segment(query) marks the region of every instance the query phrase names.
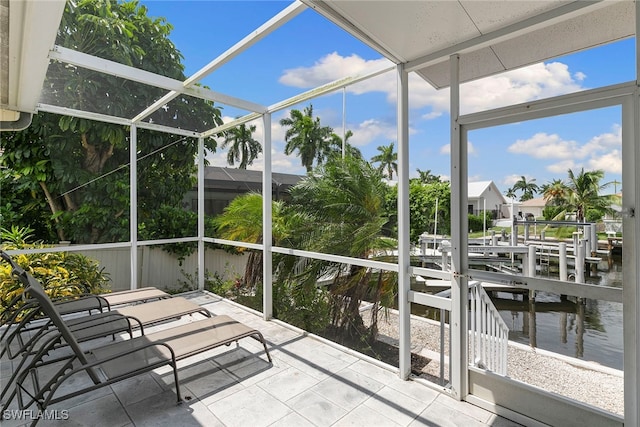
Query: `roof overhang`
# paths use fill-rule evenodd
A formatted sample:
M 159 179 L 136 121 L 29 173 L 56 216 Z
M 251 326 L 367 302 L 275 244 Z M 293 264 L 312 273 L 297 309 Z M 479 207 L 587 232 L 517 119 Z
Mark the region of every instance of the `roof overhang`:
M 486 0 L 427 0 L 415 1 L 343 0 L 339 1 L 303 0 L 304 4 L 314 9 L 397 64 L 404 64 L 405 70 L 415 72 L 436 88 L 447 87 L 451 82 L 448 61 L 451 55 L 460 55 L 460 81 L 465 82 L 629 37 L 635 35 L 635 6 L 633 0 Z M 55 58 L 92 69 L 100 69 L 130 79 L 156 85 L 161 81 L 170 92 L 135 117 L 119 118 L 128 122 L 141 123 L 146 116 L 181 93 L 198 90 L 196 96 L 237 105 L 254 112 L 247 116 L 252 119 L 264 111 L 264 107 L 228 97 L 222 100 L 223 94 L 190 87 L 193 83 L 229 60 L 306 8 L 297 1 L 184 82 L 170 81 L 119 65 L 61 48 L 54 50 L 54 43 L 65 5 L 65 0 L 0 0 L 0 129 L 8 123 L 24 121 L 24 113 L 32 113 L 44 107 L 39 101 L 50 58 Z M 270 111 L 319 93 L 317 89 L 266 109 Z M 323 90 L 332 90 L 346 82 L 339 81 L 326 86 Z M 64 111 L 65 106 L 48 106 Z
M 35 112 L 47 71 L 49 50 L 53 47 L 66 2 L 62 0 L 43 0 L 37 1 L 15 0 L 0 0 L 0 121 L 16 121 L 20 119 L 20 113 L 31 113 Z
M 447 87 L 450 83 L 448 59 L 454 54 L 460 54 L 460 82 L 469 81 L 629 37 L 635 35 L 635 8 L 632 0 L 577 1 L 557 0 L 490 0 L 486 1 L 468 0 L 381 1 L 361 0 L 327 1 L 317 0 L 302 0 L 308 5 L 397 64 L 404 63 L 406 71 L 413 71 L 437 88 Z

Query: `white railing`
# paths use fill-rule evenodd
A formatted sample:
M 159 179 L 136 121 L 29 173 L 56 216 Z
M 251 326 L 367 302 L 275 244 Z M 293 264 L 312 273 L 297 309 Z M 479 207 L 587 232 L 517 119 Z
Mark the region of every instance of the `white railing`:
M 470 307 L 470 330 L 469 361 L 470 365 L 485 369 L 501 375 L 507 375 L 508 328 L 482 286 L 481 282 L 476 282 L 469 285 Z

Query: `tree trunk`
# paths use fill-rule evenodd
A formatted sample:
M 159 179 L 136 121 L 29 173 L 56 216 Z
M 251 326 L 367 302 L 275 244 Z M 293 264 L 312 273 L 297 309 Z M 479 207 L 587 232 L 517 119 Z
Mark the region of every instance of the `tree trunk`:
M 48 203 L 53 215 L 56 226 L 56 232 L 58 236 L 59 240 L 66 240 L 64 231 L 60 225 L 60 221 L 56 214 L 61 211 L 55 200 L 50 193 L 46 184 L 44 181 L 38 181 L 45 194 Z
M 85 158 L 83 161 L 83 167 L 88 171 L 95 174 L 101 173 L 107 160 L 113 155 L 114 146 L 111 144 L 105 150 L 95 145 L 89 143 L 87 137 L 86 133 L 81 134 L 82 146 L 85 150 Z
M 66 193 L 63 197 L 65 201 L 66 207 L 67 205 L 68 210 L 73 211 L 77 210 L 77 207 L 73 199 L 70 194 Z
M 262 252 L 251 251 L 249 254 L 245 270 L 245 275 L 244 279 L 245 285 L 252 288 L 252 289 L 256 287 L 256 285 L 262 281 L 263 271 L 263 261 Z

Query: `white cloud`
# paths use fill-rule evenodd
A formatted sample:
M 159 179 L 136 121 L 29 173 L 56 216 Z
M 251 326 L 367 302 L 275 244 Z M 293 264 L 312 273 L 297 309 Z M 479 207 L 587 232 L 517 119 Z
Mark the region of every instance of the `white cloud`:
M 436 111 L 431 111 L 433 112 L 423 114 L 421 117 L 421 118 L 425 120 L 429 120 L 437 118 L 441 116 L 444 113 Z
M 621 147 L 622 135 L 621 126 L 615 123 L 612 128 L 612 132 L 606 133 L 593 137 L 586 145 L 593 151 L 606 150 L 612 148 L 617 148 Z
M 338 79 L 366 72 L 385 65 L 385 64 L 392 65 L 389 61 L 383 58 L 374 60 L 366 60 L 354 54 L 349 56 L 341 56 L 336 51 L 321 58 L 310 67 L 299 67 L 285 70 L 283 74 L 278 81 L 284 85 L 301 88 L 313 88 L 330 82 Z
M 395 124 L 390 124 L 374 119 L 369 119 L 360 123 L 353 127 L 347 127 L 353 131 L 353 136 L 348 141 L 351 145 L 358 147 L 362 147 L 381 137 L 391 142 L 397 140 L 397 130 Z
M 557 163 L 551 164 L 545 168 L 550 172 L 557 174 L 566 174 L 569 169 L 575 170 L 579 166 L 572 160 L 568 159 Z
M 573 92 L 583 89 L 582 82 L 586 76 L 581 72 L 571 73 L 567 65 L 560 62 L 536 64 L 466 83 L 461 86 L 461 111 L 465 113 L 525 102 L 537 99 Z M 356 55 L 342 56 L 334 52 L 321 58 L 310 67 L 299 67 L 285 70 L 278 82 L 286 85 L 301 88 L 310 89 L 341 78 L 370 70 L 389 62 L 385 59 L 366 60 Z M 422 117 L 427 120 L 434 118 L 449 112 L 449 89 L 436 90 L 413 72 L 409 77 L 410 93 L 410 108 L 427 110 Z M 351 94 L 362 94 L 372 92 L 385 92 L 389 103 L 395 103 L 397 95 L 396 73 L 390 72 L 346 88 Z
M 622 174 L 622 158 L 620 150 L 614 150 L 610 152 L 594 158 L 590 159 L 588 163 L 588 170 L 602 170 L 607 173 Z
M 539 63 L 467 83 L 463 84 L 461 88 L 461 110 L 465 113 L 478 111 L 540 99 L 578 91 L 584 89 L 580 83 L 586 76 L 582 73 L 576 73 L 572 76 L 567 65 L 559 62 Z
M 585 168 L 589 170 L 600 169 L 610 173 L 621 173 L 621 127 L 617 124 L 613 126 L 612 131 L 595 136 L 582 146 L 579 142 L 571 140 L 564 140 L 557 134 L 538 133 L 525 140 L 518 140 L 507 149 L 510 153 L 527 155 L 535 158 L 561 160 L 547 166 L 547 170 L 554 173 L 564 173 L 569 169 Z
M 446 144 L 440 147 L 440 154 L 442 154 L 449 155 L 451 152 L 451 148 L 450 144 Z M 467 146 L 467 150 L 469 155 L 472 155 L 476 153 L 476 149 L 470 141 L 468 141 Z
M 508 151 L 512 153 L 528 155 L 540 159 L 550 158 L 557 159 L 566 159 L 578 157 L 584 157 L 584 153 L 582 153 L 576 141 L 563 140 L 559 135 L 540 132 L 525 140 L 520 139 L 508 147 Z
M 505 176 L 502 181 L 502 184 L 508 187 L 512 187 L 515 183 L 521 179 L 521 175 L 517 175 L 513 174 L 511 175 Z
M 521 175 L 511 174 L 504 177 L 503 178 L 501 184 L 506 187 L 505 188 L 509 188 L 513 186 L 514 184 L 522 179 L 523 175 Z M 537 178 L 525 174 L 524 176 L 527 182 L 533 182 L 537 184 L 536 179 Z M 506 193 L 506 189 L 505 190 Z
M 271 123 L 272 147 L 271 153 L 272 159 L 272 171 L 274 172 L 304 175 L 307 169 L 301 166 L 299 158 L 294 155 L 288 156 L 284 154 L 284 136 L 286 131 L 279 123 L 279 121 L 274 118 Z M 221 146 L 223 142 L 223 138 L 218 138 L 218 145 L 216 153 L 208 153 L 206 157 L 211 166 L 230 167 L 227 162 L 227 149 L 222 149 Z M 246 124 L 248 126 L 255 125 L 256 129 L 253 134 L 254 138 L 262 143 L 264 140 L 264 128 L 262 119 L 258 119 Z M 247 169 L 252 170 L 263 170 L 264 164 L 264 156 L 260 154 Z M 232 117 L 224 116 L 222 122 L 227 123 L 236 119 Z

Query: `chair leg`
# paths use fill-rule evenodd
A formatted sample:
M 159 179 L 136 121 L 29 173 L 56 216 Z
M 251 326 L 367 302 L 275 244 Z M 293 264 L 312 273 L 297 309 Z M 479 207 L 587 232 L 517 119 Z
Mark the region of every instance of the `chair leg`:
M 265 352 L 269 362 L 273 364 L 272 359 L 266 345 L 266 341 L 265 341 L 263 336 L 260 332 L 256 332 L 259 337 L 259 341 L 262 343 L 265 350 Z
M 173 369 L 174 373 L 174 379 L 176 391 L 177 399 L 177 404 L 182 404 L 183 402 L 181 394 L 178 376 L 177 367 L 177 361 L 176 363 L 175 359 L 171 365 Z

